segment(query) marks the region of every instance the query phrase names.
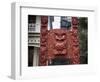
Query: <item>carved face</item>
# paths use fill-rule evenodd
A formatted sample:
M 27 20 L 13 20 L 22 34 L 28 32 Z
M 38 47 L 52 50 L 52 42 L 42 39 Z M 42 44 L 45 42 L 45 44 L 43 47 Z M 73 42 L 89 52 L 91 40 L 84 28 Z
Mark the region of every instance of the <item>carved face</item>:
M 54 32 L 54 40 L 55 38 L 54 45 L 54 54 L 57 55 L 63 55 L 61 54 L 66 55 L 67 51 L 66 50 L 66 30 L 62 29 L 56 29 L 52 32 Z
M 54 32 L 56 41 L 57 41 L 60 42 L 58 41 L 63 42 L 66 38 L 66 32 L 63 30 L 59 29 Z

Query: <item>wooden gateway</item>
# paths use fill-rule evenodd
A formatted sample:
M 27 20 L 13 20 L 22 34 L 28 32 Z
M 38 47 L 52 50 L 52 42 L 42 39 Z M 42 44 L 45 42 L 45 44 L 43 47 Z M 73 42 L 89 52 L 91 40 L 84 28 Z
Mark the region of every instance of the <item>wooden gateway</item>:
M 56 65 L 60 65 L 75 64 L 79 64 L 80 62 L 80 57 L 79 53 L 80 55 L 79 43 L 78 28 L 78 18 L 76 17 L 72 17 L 71 28 L 70 30 L 64 29 L 66 28 L 58 29 L 52 29 L 48 30 L 47 27 L 48 29 L 48 16 L 41 16 L 41 23 L 40 38 L 40 48 L 39 61 L 39 65 L 41 66 Z

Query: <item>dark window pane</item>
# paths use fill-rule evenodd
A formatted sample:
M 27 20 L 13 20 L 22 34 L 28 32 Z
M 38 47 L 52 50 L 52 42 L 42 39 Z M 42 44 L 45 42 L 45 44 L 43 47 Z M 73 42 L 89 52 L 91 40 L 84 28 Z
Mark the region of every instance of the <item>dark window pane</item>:
M 36 16 L 32 15 L 28 15 L 28 23 L 36 23 Z
M 66 65 L 70 64 L 69 59 L 65 58 L 54 58 L 56 59 L 52 59 L 52 63 L 48 65 Z
M 71 21 L 70 23 L 67 19 L 67 17 L 63 17 L 65 16 L 61 17 L 61 28 L 64 28 L 69 29 L 71 26 Z

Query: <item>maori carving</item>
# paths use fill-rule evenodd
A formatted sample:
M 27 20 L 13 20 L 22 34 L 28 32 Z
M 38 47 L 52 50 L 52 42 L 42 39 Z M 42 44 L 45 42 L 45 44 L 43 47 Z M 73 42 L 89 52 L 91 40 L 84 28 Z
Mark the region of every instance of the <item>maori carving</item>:
M 52 59 L 54 59 L 58 57 L 59 58 L 61 58 L 68 59 L 70 64 L 79 64 L 80 62 L 80 58 L 79 53 L 80 55 L 79 43 L 78 28 L 78 21 L 77 17 L 72 17 L 72 25 L 71 29 L 67 30 L 68 29 L 55 29 L 47 30 L 48 18 L 47 16 L 42 16 L 41 19 L 41 26 L 40 41 L 40 50 L 39 65 L 41 66 L 45 66 L 52 62 Z
M 80 59 L 79 52 L 80 54 L 79 50 L 80 52 L 79 47 L 79 42 L 78 29 L 78 21 L 77 17 L 72 17 L 72 29 L 73 30 L 69 31 L 69 56 L 71 64 L 79 64 L 80 63 Z
M 48 17 L 46 16 L 41 16 L 41 25 L 40 38 L 40 50 L 39 63 L 40 66 L 44 66 L 47 65 L 47 37 L 48 29 L 47 31 L 48 21 Z
M 67 55 L 67 30 L 61 29 L 53 29 L 49 31 L 48 34 L 48 58 L 49 60 L 53 59 L 57 57 L 66 57 Z

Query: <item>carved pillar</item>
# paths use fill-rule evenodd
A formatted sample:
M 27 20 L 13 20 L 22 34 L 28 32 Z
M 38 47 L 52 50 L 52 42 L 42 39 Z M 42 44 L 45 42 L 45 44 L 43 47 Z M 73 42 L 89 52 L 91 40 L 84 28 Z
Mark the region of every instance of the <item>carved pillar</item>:
M 40 37 L 40 50 L 39 63 L 40 66 L 46 66 L 47 64 L 47 38 L 48 34 L 47 36 L 48 32 L 47 28 L 48 24 L 48 16 L 41 16 L 41 24 Z
M 78 27 L 78 18 L 76 17 L 72 17 L 72 28 L 69 32 L 69 39 L 68 37 L 69 41 L 69 47 L 68 52 L 69 50 L 69 56 L 71 64 L 79 64 L 80 62 L 80 57 L 79 53 L 80 55 L 79 44 L 79 40 Z

